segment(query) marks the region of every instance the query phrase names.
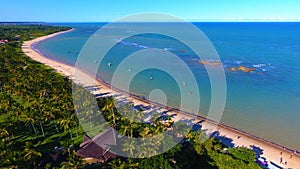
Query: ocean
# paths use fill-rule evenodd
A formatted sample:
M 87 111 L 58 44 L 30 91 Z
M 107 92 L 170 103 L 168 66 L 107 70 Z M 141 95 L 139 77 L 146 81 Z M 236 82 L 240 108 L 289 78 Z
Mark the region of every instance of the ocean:
M 216 49 L 223 64 L 226 76 L 227 92 L 226 104 L 221 121 L 222 123 L 288 147 L 294 149 L 300 150 L 300 44 L 300 23 L 192 23 L 208 37 Z M 105 57 L 100 65 L 98 74 L 106 83 L 111 83 L 113 74 L 117 67 L 128 55 L 144 49 L 155 48 L 171 52 L 177 56 L 189 66 L 198 83 L 201 99 L 199 112 L 201 116 L 206 116 L 210 106 L 211 96 L 211 85 L 205 67 L 198 62 L 198 58 L 187 46 L 167 36 L 154 34 L 141 34 L 120 41 L 117 36 L 110 36 L 117 43 Z M 89 37 L 106 23 L 49 23 L 53 25 L 60 25 L 72 27 L 74 31 L 54 37 L 35 45 L 37 49 L 47 57 L 67 64 L 74 65 L 78 56 Z M 170 74 L 154 68 L 150 68 L 135 75 L 130 84 L 130 92 L 147 99 L 153 89 L 159 89 L 165 92 L 167 105 L 177 108 L 180 103 L 180 92 L 187 92 L 193 94 L 189 86 L 189 81 L 183 81 L 179 85 Z M 233 71 L 229 69 L 238 67 L 243 66 L 250 68 L 256 68 L 254 72 L 248 73 L 241 71 Z M 124 74 L 129 74 L 135 65 L 148 64 L 132 61 L 132 65 Z M 119 34 L 121 30 L 106 28 L 110 35 Z M 89 58 L 85 66 L 95 64 L 95 58 Z M 151 61 L 159 63 L 162 58 L 155 55 Z M 178 71 L 177 74 L 179 78 L 185 79 L 185 75 Z M 180 85 L 185 85 L 184 91 L 178 90 Z M 189 105 L 185 105 L 188 112 Z M 120 79 L 120 83 L 126 79 Z

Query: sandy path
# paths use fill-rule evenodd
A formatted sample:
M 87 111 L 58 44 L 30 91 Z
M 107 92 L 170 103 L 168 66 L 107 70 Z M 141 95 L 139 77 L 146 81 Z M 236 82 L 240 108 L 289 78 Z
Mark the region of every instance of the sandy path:
M 95 90 L 93 93 L 97 94 L 106 93 L 110 95 L 118 96 L 117 100 L 124 99 L 132 102 L 136 105 L 142 105 L 146 107 L 150 105 L 143 101 L 130 97 L 123 95 L 118 92 L 113 90 L 109 87 L 97 80 L 92 77 L 86 73 L 76 68 L 76 77 L 82 77 L 78 80 L 74 80 L 75 67 L 61 63 L 44 57 L 30 47 L 35 43 L 50 38 L 62 33 L 69 32 L 65 31 L 46 36 L 37 38 L 33 40 L 24 42 L 22 49 L 24 53 L 34 60 L 40 62 L 53 68 L 58 72 L 68 77 L 78 83 L 90 86 L 94 86 L 99 90 Z M 285 168 L 289 168 L 300 169 L 300 158 L 297 154 L 290 158 L 292 152 L 287 150 L 283 151 L 281 146 L 276 145 L 272 143 L 262 139 L 256 138 L 246 133 L 242 132 L 230 127 L 219 124 L 215 130 L 215 131 L 219 132 L 219 137 L 223 136 L 227 138 L 232 140 L 232 144 L 235 146 L 242 146 L 250 148 L 254 145 L 254 146 L 258 147 L 263 150 L 263 157 L 266 157 L 268 161 L 271 161 Z M 185 114 L 181 114 L 177 112 L 168 112 L 171 114 L 178 114 L 175 117 L 175 121 L 182 120 L 184 119 L 194 121 L 195 123 L 204 120 L 200 118 L 196 119 L 193 117 Z M 166 111 L 166 109 L 155 107 L 152 104 L 152 109 L 146 111 L 150 111 L 154 109 L 158 110 L 160 112 Z M 279 162 L 281 156 L 283 158 L 283 162 L 287 161 L 287 165 L 281 164 Z M 203 125 L 203 129 L 207 129 L 210 123 L 206 123 L 206 125 Z

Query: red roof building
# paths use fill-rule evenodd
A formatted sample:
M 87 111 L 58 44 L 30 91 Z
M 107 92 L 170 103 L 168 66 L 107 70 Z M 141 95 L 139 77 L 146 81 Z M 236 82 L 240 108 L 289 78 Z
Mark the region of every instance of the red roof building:
M 8 43 L 10 41 L 8 40 L 0 40 L 0 42 L 4 43 Z

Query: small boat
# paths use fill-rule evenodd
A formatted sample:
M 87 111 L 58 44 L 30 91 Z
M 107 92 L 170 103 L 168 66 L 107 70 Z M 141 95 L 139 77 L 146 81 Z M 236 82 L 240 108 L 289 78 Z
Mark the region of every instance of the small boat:
M 152 73 L 151 71 L 150 74 L 150 80 L 153 80 Z
M 113 65 L 109 62 L 108 65 L 109 66 Z
M 131 72 L 132 71 L 129 67 L 128 71 Z

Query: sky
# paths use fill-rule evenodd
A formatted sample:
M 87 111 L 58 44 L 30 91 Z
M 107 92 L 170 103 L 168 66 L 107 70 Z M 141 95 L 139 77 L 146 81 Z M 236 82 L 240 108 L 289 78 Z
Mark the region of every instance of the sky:
M 129 15 L 148 12 L 154 12 L 168 14 L 181 18 L 188 21 L 272 21 L 295 21 L 300 22 L 300 0 L 89 0 L 85 1 L 81 0 L 11 0 L 0 0 L 1 10 L 0 21 L 31 21 L 54 22 L 110 22 Z

